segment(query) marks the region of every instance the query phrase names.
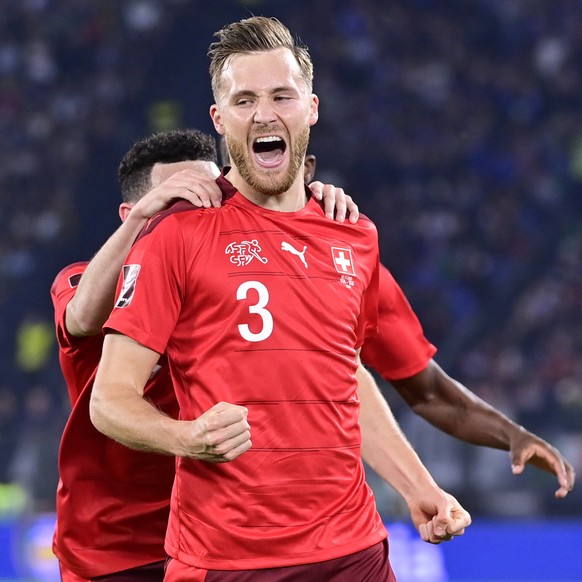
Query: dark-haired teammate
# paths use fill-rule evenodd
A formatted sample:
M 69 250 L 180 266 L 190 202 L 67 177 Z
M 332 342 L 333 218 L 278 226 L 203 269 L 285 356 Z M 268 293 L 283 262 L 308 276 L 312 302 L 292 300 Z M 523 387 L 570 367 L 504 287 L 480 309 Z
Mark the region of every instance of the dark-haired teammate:
M 123 223 L 92 260 L 71 265 L 60 272 L 51 287 L 61 366 L 68 389 L 72 410 L 62 437 L 59 456 L 60 481 L 57 494 L 57 523 L 53 548 L 59 559 L 63 581 L 87 580 L 102 576 L 118 579 L 162 580 L 165 555 L 162 542 L 166 529 L 175 462 L 173 458 L 129 449 L 104 436 L 92 426 L 89 416 L 89 398 L 103 343 L 101 327 L 112 308 L 116 284 L 123 261 L 135 238 L 149 219 L 177 198 L 183 198 L 194 204 L 202 204 L 198 193 L 204 195 L 204 175 L 211 184 L 218 173 L 214 138 L 193 130 L 166 134 L 137 143 L 123 159 L 119 171 L 123 202 L 119 209 Z M 147 397 L 168 414 L 175 417 L 178 411 L 171 387 L 168 367 L 162 363 L 153 373 L 146 389 Z

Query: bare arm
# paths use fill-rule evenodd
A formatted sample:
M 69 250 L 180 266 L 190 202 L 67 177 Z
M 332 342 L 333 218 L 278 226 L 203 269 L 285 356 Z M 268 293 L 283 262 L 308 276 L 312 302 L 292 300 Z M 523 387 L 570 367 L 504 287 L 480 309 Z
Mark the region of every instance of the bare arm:
M 556 497 L 563 498 L 572 490 L 575 480 L 575 473 L 573 468 L 557 449 L 542 439 L 511 420 L 502 413 L 488 404 L 457 381 L 448 376 L 433 359 L 426 369 L 413 377 L 390 382 L 416 413 L 441 430 L 457 438 L 473 444 L 510 451 L 512 469 L 515 474 L 522 474 L 526 462 L 556 475 L 560 486 L 556 493 Z
M 160 355 L 125 336 L 117 334 L 108 334 L 105 338 L 102 357 L 91 396 L 90 407 L 91 420 L 98 430 L 128 447 L 140 450 L 168 454 L 213 462 L 225 462 L 233 460 L 251 447 L 250 428 L 247 422 L 247 408 L 226 403 L 219 403 L 193 421 L 175 420 L 165 415 L 143 397 L 144 387 Z
M 411 446 L 404 436 L 390 409 L 369 372 L 361 364 L 356 372 L 360 402 L 360 422 L 362 434 L 362 458 L 404 498 L 410 510 L 412 520 L 419 531 L 423 540 L 433 543 L 450 540 L 454 535 L 462 535 L 465 529 L 471 522 L 470 516 L 451 495 L 440 489 Z
M 153 189 L 130 209 L 127 205 L 127 218 L 94 257 L 81 277 L 76 293 L 67 306 L 66 313 L 66 325 L 68 333 L 78 337 L 99 334 L 104 323 L 112 310 L 118 277 L 125 258 L 138 234 L 152 216 L 165 209 L 178 198 L 186 199 L 196 206 L 209 206 L 210 202 L 221 196 L 221 192 L 214 180 L 214 176 L 188 170 L 184 170 L 175 174 Z

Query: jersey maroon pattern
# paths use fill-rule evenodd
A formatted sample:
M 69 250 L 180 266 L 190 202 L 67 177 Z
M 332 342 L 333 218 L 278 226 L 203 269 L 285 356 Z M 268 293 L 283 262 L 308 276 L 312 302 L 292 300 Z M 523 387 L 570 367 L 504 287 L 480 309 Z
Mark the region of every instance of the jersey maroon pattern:
M 105 327 L 125 334 L 153 350 L 167 353 L 183 419 L 194 419 L 220 401 L 248 406 L 253 448 L 233 462 L 220 465 L 179 458 L 166 546 L 169 554 L 187 564 L 210 569 L 246 569 L 274 567 L 332 559 L 370 547 L 387 536 L 366 482 L 361 461 L 355 369 L 356 350 L 376 328 L 378 272 L 377 232 L 373 224 L 364 217 L 356 225 L 335 223 L 326 218 L 314 199 L 298 212 L 278 213 L 254 205 L 237 192 L 221 207 L 172 214 L 157 223 L 132 249 L 125 264 L 140 266 L 130 305 L 114 309 Z M 338 272 L 332 248 L 350 250 L 342 258 L 350 261 L 349 271 Z
M 84 578 L 91 578 L 155 562 L 166 558 L 163 546 L 175 467 L 174 458 L 131 450 L 108 438 L 94 428 L 89 417 L 89 403 L 92 385 L 101 353 L 103 336 L 75 338 L 66 333 L 65 320 L 66 305 L 73 297 L 79 280 L 88 263 L 77 263 L 60 272 L 51 289 L 55 313 L 60 362 L 70 395 L 72 410 L 62 436 L 59 454 L 59 484 L 57 494 L 57 524 L 53 544 L 54 552 L 67 569 Z M 146 395 L 169 415 L 177 416 L 177 404 L 173 395 L 168 366 L 163 363 L 146 388 Z
M 414 375 L 425 369 L 437 350 L 425 337 L 420 323 L 403 293 L 389 271 L 381 265 L 380 274 L 378 328 L 377 332 L 367 338 L 362 349 L 361 356 L 363 363 L 379 372 L 387 381 L 406 378 Z

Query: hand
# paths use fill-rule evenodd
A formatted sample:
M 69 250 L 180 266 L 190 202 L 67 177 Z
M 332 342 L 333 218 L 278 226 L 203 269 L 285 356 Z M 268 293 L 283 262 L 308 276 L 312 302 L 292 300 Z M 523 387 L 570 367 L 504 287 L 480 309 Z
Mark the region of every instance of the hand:
M 439 544 L 453 539 L 453 537 L 463 535 L 466 529 L 471 523 L 471 516 L 459 503 L 453 496 L 436 487 L 434 494 L 424 495 L 417 503 L 409 503 L 412 521 L 418 530 L 423 541 L 434 544 Z
M 230 462 L 251 448 L 252 444 L 250 437 L 250 427 L 247 421 L 248 410 L 244 407 L 224 402 L 220 402 L 193 421 L 184 423 L 186 427 L 181 439 L 183 451 L 179 456 L 216 463 Z
M 573 467 L 563 456 L 559 450 L 540 438 L 522 428 L 510 441 L 510 456 L 513 475 L 519 475 L 524 471 L 526 462 L 556 475 L 560 486 L 555 493 L 555 498 L 564 498 L 573 488 L 575 481 L 575 472 Z
M 184 199 L 198 207 L 221 207 L 222 193 L 215 180 L 216 176 L 210 172 L 197 171 L 190 169 L 177 172 L 151 190 L 140 200 L 133 207 L 130 214 L 148 219 L 167 208 L 178 199 Z
M 344 223 L 346 216 L 346 212 L 348 215 L 349 222 L 354 223 L 358 222 L 359 214 L 358 207 L 350 196 L 346 194 L 342 188 L 337 188 L 332 185 L 324 184 L 318 181 L 313 181 L 309 185 L 315 199 L 319 201 L 323 201 L 324 207 L 324 211 L 327 217 L 333 220 L 335 210 L 335 220 Z

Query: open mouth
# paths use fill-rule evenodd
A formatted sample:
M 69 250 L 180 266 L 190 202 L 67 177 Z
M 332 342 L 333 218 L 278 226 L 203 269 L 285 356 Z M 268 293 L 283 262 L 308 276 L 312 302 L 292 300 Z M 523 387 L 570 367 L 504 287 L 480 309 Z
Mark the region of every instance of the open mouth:
M 256 139 L 253 144 L 253 152 L 259 164 L 265 167 L 275 167 L 282 161 L 287 147 L 285 141 L 281 138 L 277 136 L 264 136 Z

